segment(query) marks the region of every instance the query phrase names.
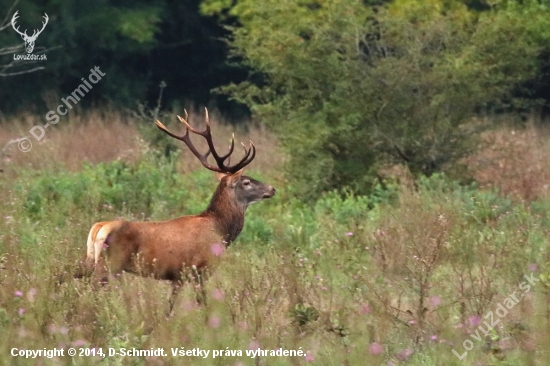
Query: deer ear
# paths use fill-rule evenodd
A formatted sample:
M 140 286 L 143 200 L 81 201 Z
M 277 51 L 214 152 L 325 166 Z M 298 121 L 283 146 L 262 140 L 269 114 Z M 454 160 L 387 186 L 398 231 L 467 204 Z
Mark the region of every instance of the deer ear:
M 241 169 L 233 174 L 232 173 L 232 177 L 234 177 L 238 179 L 239 178 L 243 175 L 244 171 L 244 168 Z
M 216 172 L 216 178 L 220 181 L 228 174 L 217 172 Z
M 244 168 L 232 174 L 227 174 L 228 178 L 227 185 L 233 187 L 235 186 L 241 177 L 244 172 Z

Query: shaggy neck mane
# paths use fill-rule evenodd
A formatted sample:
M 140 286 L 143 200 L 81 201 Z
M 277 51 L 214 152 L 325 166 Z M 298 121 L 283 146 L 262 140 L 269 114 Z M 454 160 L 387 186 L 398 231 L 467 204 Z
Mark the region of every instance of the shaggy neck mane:
M 200 216 L 207 216 L 214 217 L 217 229 L 224 238 L 228 245 L 239 235 L 243 228 L 244 224 L 244 218 L 246 209 L 246 205 L 241 205 L 234 196 L 234 191 L 225 187 L 225 183 L 220 183 L 213 196 L 207 208 Z

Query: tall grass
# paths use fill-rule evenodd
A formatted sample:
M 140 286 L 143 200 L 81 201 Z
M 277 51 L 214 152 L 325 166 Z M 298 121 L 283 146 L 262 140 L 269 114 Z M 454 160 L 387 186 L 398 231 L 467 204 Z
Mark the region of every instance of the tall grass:
M 165 155 L 164 142 L 152 140 L 153 135 L 127 121 L 120 121 L 121 146 L 132 147 L 124 157 L 115 152 L 102 156 L 92 151 L 106 147 L 96 139 L 111 139 L 112 124 L 91 119 L 81 127 L 69 123 L 52 133 L 52 139 L 33 149 L 51 148 L 50 163 L 12 151 L 1 179 L 0 232 L 0 359 L 7 364 L 94 364 L 299 365 L 308 363 L 323 365 L 543 365 L 550 355 L 549 258 L 550 203 L 543 198 L 526 201 L 508 198 L 491 189 L 479 189 L 476 185 L 461 186 L 442 175 L 420 180 L 413 186 L 390 186 L 369 197 L 328 193 L 311 207 L 285 194 L 285 182 L 274 163 L 283 161 L 272 138 L 259 128 L 248 131 L 260 150 L 249 174 L 275 185 L 279 193 L 274 198 L 250 207 L 242 235 L 225 253 L 223 260 L 207 284 L 207 306 L 197 306 L 192 286 L 186 286 L 176 301 L 174 314 L 167 316 L 169 286 L 163 282 L 128 274 L 95 291 L 89 282 L 70 277 L 84 255 L 87 233 L 93 221 L 120 218 L 131 220 L 162 220 L 203 210 L 217 184 L 211 173 L 201 170 L 184 151 Z M 55 347 L 115 348 L 165 348 L 167 357 L 86 357 L 28 360 L 12 358 L 11 349 L 50 349 Z M 199 357 L 172 357 L 169 348 L 212 350 L 242 350 L 243 356 Z M 491 331 L 483 332 L 478 328 L 514 291 L 519 300 Z M 306 357 L 246 356 L 245 350 L 302 349 Z M 92 156 L 75 151 L 76 157 L 58 151 L 77 145 L 80 140 Z M 538 280 L 525 294 L 518 286 L 531 274 Z M 474 344 L 462 361 L 452 351 L 462 355 L 466 339 Z M 230 128 L 217 124 L 213 130 L 229 132 Z M 79 127 L 88 132 L 75 135 Z
M 550 146 L 549 131 L 547 126 L 534 123 L 531 119 L 525 128 L 508 122 L 510 126 L 494 130 L 484 134 L 482 148 L 468 159 L 468 164 L 475 178 L 482 187 L 497 187 L 503 194 L 529 201 L 537 199 L 550 197 L 550 162 L 547 157 Z

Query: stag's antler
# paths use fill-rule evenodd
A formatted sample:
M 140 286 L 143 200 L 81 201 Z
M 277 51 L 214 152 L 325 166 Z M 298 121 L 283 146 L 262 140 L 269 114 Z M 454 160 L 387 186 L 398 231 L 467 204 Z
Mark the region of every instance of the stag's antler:
M 42 29 L 39 30 L 41 31 L 34 30 L 33 35 L 29 38 L 34 39 L 36 39 L 38 36 L 45 28 L 48 23 L 49 19 L 48 15 L 45 13 L 46 14 L 42 17 L 46 20 L 45 21 L 41 23 L 43 24 Z
M 38 36 L 45 28 L 48 22 L 49 18 L 47 14 L 46 14 L 42 17 L 46 20 L 45 21 L 41 23 L 43 24 L 42 29 L 38 30 L 34 30 L 33 35 L 29 37 L 26 33 L 26 28 L 24 32 L 19 31 L 19 27 L 17 26 L 16 28 L 16 21 L 19 16 L 18 17 L 18 12 L 17 10 L 12 18 L 11 23 L 14 30 L 19 34 L 26 40 L 35 40 Z
M 226 166 L 224 163 L 230 156 L 233 152 L 234 148 L 234 136 L 233 134 L 230 147 L 228 153 L 222 156 L 219 156 L 215 149 L 212 138 L 208 114 L 208 112 L 205 107 L 206 115 L 206 127 L 204 131 L 197 131 L 187 123 L 188 115 L 186 110 L 185 112 L 185 118 L 178 116 L 178 119 L 186 126 L 186 131 L 184 135 L 178 136 L 169 131 L 158 119 L 156 122 L 157 127 L 172 137 L 182 141 L 187 145 L 193 154 L 197 157 L 204 167 L 210 170 L 222 173 L 234 173 L 240 170 L 249 164 L 255 158 L 255 147 L 251 140 L 250 145 L 248 149 L 241 143 L 245 151 L 243 158 L 236 164 L 232 166 Z M 204 154 L 199 153 L 190 140 L 189 131 L 204 137 L 210 149 Z M 217 167 L 210 164 L 207 159 L 211 152 L 217 164 Z
M 16 11 L 13 16 L 11 22 L 13 29 L 24 38 L 28 38 L 28 36 L 26 33 L 26 29 L 24 33 L 21 32 L 20 33 L 18 25 L 16 28 L 16 20 L 19 16 L 18 15 L 18 11 Z

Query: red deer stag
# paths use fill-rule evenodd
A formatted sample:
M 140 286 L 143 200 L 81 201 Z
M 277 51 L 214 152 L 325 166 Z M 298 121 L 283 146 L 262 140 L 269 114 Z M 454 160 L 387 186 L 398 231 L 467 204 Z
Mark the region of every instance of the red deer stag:
M 119 274 L 124 271 L 172 282 L 172 294 L 170 298 L 170 311 L 171 313 L 177 289 L 188 279 L 193 278 L 202 287 L 203 276 L 207 268 L 211 267 L 215 258 L 220 255 L 221 250 L 235 240 L 243 228 L 246 208 L 252 203 L 274 196 L 275 188 L 243 175 L 244 167 L 251 163 L 255 156 L 255 146 L 251 141 L 248 149 L 244 146 L 244 157 L 234 165 L 225 165 L 234 148 L 234 136 L 227 154 L 221 156 L 216 152 L 212 139 L 207 110 L 205 131 L 197 131 L 188 124 L 186 111 L 185 118 L 177 117 L 186 127 L 185 135 L 178 136 L 169 131 L 161 122 L 156 121 L 157 127 L 173 138 L 183 141 L 204 167 L 217 173 L 220 182 L 206 210 L 198 215 L 185 216 L 163 222 L 145 222 L 111 221 L 95 223 L 90 230 L 87 243 L 87 264 L 93 264 L 94 274 L 104 281 L 106 273 Z M 190 132 L 204 137 L 208 145 L 208 151 L 202 155 L 191 142 Z M 212 165 L 206 160 L 211 153 L 217 165 Z M 99 255 L 103 250 L 105 255 L 104 259 Z

